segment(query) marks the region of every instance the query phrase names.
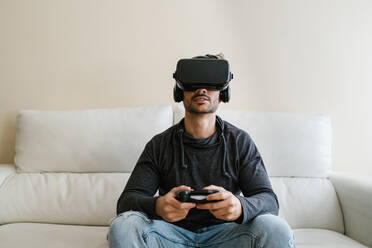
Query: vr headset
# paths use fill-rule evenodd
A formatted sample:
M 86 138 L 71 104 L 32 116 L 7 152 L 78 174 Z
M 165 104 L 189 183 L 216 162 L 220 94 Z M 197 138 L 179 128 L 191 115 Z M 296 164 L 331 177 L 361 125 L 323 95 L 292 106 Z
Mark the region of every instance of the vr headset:
M 174 88 L 174 99 L 177 103 L 183 100 L 183 91 L 193 91 L 200 88 L 212 89 L 220 91 L 220 99 L 224 102 L 228 102 L 230 98 L 230 90 L 229 83 L 233 78 L 228 61 L 224 59 L 220 59 L 216 56 L 212 55 L 208 55 L 205 57 L 201 56 L 190 59 L 182 59 L 178 61 L 176 71 L 173 75 L 173 77 L 176 81 Z

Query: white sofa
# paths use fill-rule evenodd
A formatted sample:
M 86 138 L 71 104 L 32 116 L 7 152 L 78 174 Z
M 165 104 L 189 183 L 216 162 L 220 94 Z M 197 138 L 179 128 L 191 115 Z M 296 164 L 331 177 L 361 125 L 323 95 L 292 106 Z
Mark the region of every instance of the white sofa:
M 116 215 L 116 202 L 146 142 L 154 135 L 163 131 L 179 120 L 183 114 L 182 107 L 176 106 L 60 111 L 23 110 L 18 113 L 17 120 L 15 165 L 9 164 L 0 164 L 0 248 L 36 247 L 75 248 L 87 247 L 91 248 L 108 247 L 106 236 L 111 219 Z M 217 113 L 224 119 L 247 131 L 251 135 L 262 155 L 274 189 L 280 200 L 280 216 L 286 219 L 294 230 L 297 248 L 324 247 L 372 247 L 372 178 L 331 172 L 331 123 L 329 117 L 320 115 L 305 115 L 282 113 L 259 113 L 236 110 L 222 110 Z

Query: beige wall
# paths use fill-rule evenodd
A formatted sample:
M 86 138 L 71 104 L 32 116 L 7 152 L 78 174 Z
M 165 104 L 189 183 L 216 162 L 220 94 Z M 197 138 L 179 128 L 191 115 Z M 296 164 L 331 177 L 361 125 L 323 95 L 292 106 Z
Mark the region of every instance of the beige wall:
M 372 1 L 364 0 L 244 0 L 186 0 L 129 1 L 123 0 L 96 1 L 90 0 L 0 0 L 0 163 L 13 162 L 15 135 L 15 116 L 19 109 L 71 109 L 172 104 L 172 90 L 174 82 L 171 78 L 177 59 L 201 54 L 223 52 L 230 61 L 235 78 L 232 82 L 232 101 L 223 108 L 237 108 L 255 111 L 277 111 L 316 114 L 330 114 L 333 122 L 333 166 L 336 171 L 353 171 L 372 175 L 372 109 Z

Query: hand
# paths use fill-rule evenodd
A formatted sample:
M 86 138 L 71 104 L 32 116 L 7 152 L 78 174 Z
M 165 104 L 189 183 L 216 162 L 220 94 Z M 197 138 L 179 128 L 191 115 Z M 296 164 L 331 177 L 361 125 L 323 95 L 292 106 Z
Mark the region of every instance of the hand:
M 190 209 L 195 207 L 197 205 L 194 203 L 182 203 L 178 201 L 175 197 L 176 196 L 176 192 L 180 190 L 190 190 L 190 187 L 184 186 L 185 185 L 177 187 L 174 188 L 165 195 L 160 197 L 156 200 L 155 209 L 156 214 L 162 217 L 165 221 L 172 222 L 180 221 L 186 217 Z
M 213 185 L 207 186 L 209 187 L 204 187 L 203 190 L 219 190 L 220 192 L 208 195 L 206 199 L 209 200 L 221 200 L 218 202 L 209 203 L 201 204 L 197 204 L 197 209 L 208 209 L 216 218 L 228 221 L 234 221 L 240 217 L 242 213 L 242 208 L 240 200 L 234 195 L 230 192 L 225 190 L 224 188 Z

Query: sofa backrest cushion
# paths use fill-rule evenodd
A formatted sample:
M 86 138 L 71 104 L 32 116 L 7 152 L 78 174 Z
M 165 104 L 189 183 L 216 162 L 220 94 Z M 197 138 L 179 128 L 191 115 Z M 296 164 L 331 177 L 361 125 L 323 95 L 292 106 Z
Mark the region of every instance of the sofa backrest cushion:
M 292 228 L 314 228 L 327 229 L 342 233 L 344 233 L 344 226 L 342 213 L 335 190 L 329 179 L 325 178 L 305 178 L 283 177 L 271 177 L 270 179 L 274 191 L 278 197 L 279 201 L 279 216 L 285 218 Z
M 251 112 L 243 110 L 218 110 L 217 113 L 223 120 L 227 121 L 248 133 L 254 141 L 262 157 L 269 175 L 271 176 L 296 177 L 327 177 L 331 171 L 331 121 L 329 116 L 323 115 L 308 115 L 287 113 L 269 112 Z M 174 109 L 174 123 L 177 123 L 184 115 L 184 107 L 181 105 L 176 105 Z
M 16 150 L 15 163 L 18 169 L 23 172 L 131 172 L 147 142 L 155 135 L 172 126 L 173 115 L 171 106 L 158 107 L 119 108 L 107 109 L 75 110 L 63 111 L 48 111 L 26 110 L 20 111 L 17 117 Z

